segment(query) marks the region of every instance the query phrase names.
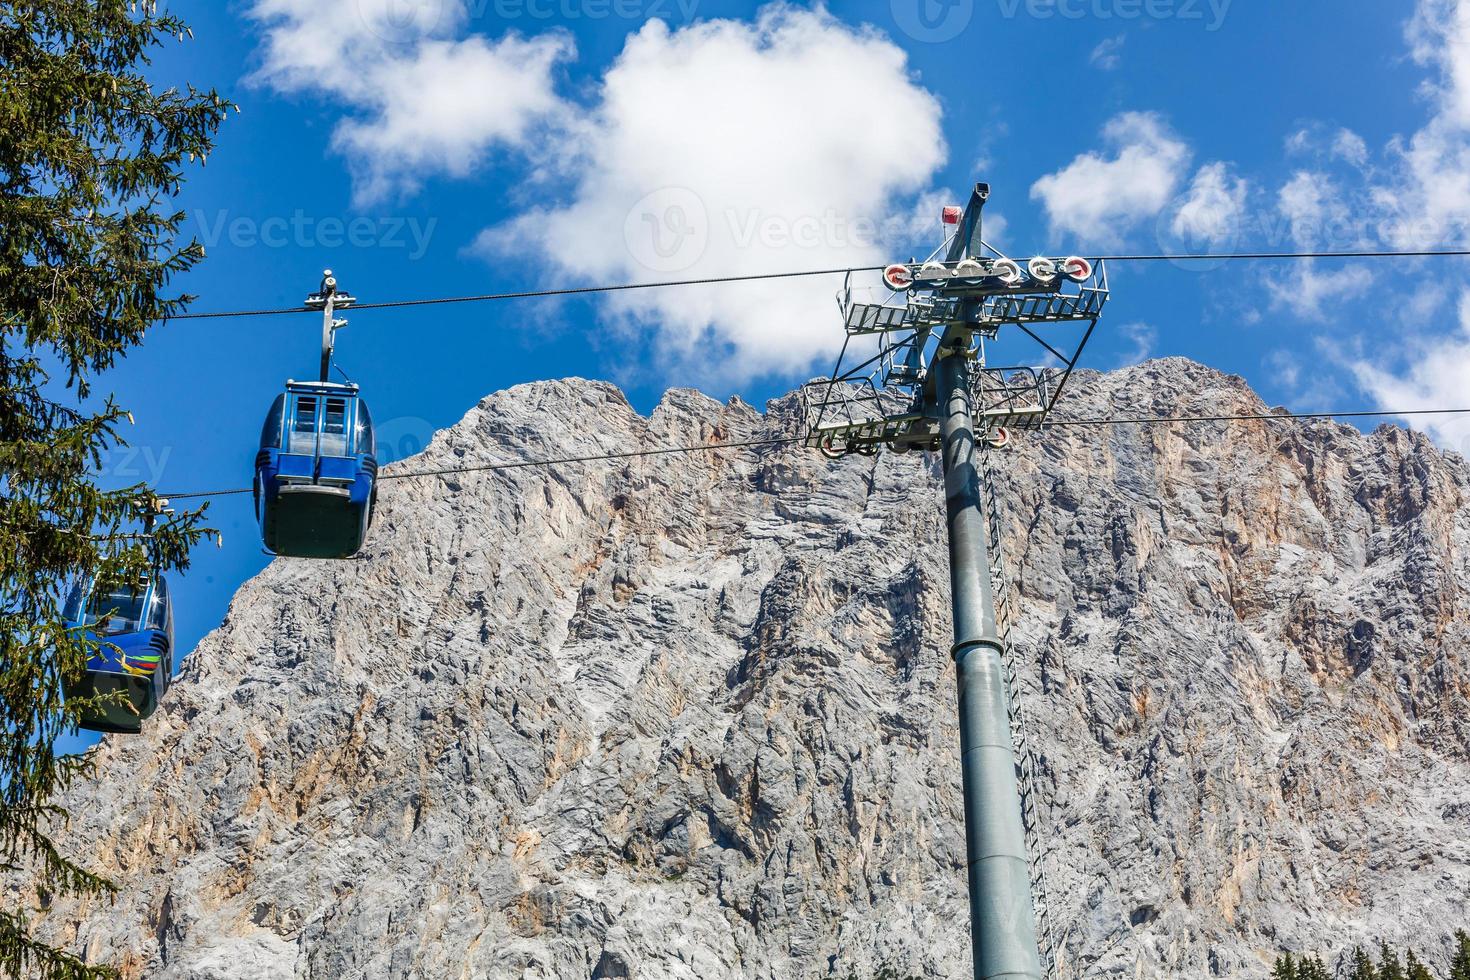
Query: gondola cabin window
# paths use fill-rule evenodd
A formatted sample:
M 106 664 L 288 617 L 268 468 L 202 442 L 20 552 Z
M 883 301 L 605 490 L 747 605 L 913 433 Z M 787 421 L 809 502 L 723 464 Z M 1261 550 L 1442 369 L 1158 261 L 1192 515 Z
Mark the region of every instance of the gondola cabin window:
M 324 456 L 344 457 L 348 455 L 348 446 L 347 409 L 345 400 L 340 398 L 326 398 L 320 446 L 320 454 Z
M 110 593 L 94 595 L 86 611 L 88 621 L 96 624 L 96 632 L 101 635 L 115 635 L 139 632 L 143 627 L 146 592 L 143 588 L 133 589 L 123 588 Z
M 172 626 L 171 606 L 168 600 L 168 590 L 166 578 L 157 577 L 152 580 L 152 594 L 148 609 L 147 628 L 151 630 L 171 630 Z
M 355 405 L 356 425 L 355 452 L 372 456 L 376 455 L 375 437 L 370 413 L 366 402 L 358 398 Z
M 292 429 L 287 451 L 295 454 L 316 455 L 317 399 L 311 396 L 298 396 Z

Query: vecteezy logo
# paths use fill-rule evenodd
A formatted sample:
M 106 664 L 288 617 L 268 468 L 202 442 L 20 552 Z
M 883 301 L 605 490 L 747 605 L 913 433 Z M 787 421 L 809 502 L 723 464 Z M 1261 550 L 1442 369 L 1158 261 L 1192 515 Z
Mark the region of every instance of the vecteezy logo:
M 687 270 L 700 259 L 708 246 L 709 222 L 703 201 L 693 192 L 685 188 L 671 187 L 658 190 L 644 196 L 628 212 L 624 228 L 625 242 L 630 254 L 638 263 L 655 272 L 669 273 Z
M 974 10 L 974 0 L 891 0 L 890 5 L 893 18 L 898 27 L 916 41 L 931 43 L 940 43 L 957 37 L 970 23 Z
M 379 465 L 384 466 L 417 455 L 428 447 L 435 433 L 433 424 L 422 418 L 405 416 L 391 419 L 377 426 L 375 432 L 376 458 Z
M 359 17 L 370 32 L 385 41 L 395 44 L 409 44 L 434 32 L 439 26 L 444 14 L 447 0 L 356 0 Z

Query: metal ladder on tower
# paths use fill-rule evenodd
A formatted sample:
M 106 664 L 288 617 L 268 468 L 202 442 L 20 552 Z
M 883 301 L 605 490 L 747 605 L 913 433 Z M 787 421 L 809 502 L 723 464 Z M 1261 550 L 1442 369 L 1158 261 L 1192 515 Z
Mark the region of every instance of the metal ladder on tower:
M 979 475 L 985 504 L 997 629 L 1002 645 L 1007 687 L 1007 700 L 1015 748 L 1017 776 L 1021 794 L 1021 807 L 1033 889 L 1037 936 L 1045 975 L 1060 979 L 1059 958 L 1053 944 L 1044 867 L 1045 850 L 1041 835 L 1041 799 L 1037 782 L 1036 759 L 1022 696 L 1021 677 L 1015 649 L 1010 637 L 1016 606 L 1003 549 L 1003 526 L 990 450 L 980 453 Z

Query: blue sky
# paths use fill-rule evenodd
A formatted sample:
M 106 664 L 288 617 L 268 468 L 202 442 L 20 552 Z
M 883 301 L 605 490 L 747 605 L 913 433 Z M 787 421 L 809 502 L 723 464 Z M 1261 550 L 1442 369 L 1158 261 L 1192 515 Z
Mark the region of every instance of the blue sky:
M 694 0 L 239 0 L 226 4 L 172 4 L 192 22 L 194 40 L 168 47 L 154 65 L 158 80 L 216 87 L 239 104 L 206 167 L 192 172 L 180 203 L 209 257 L 183 284 L 202 311 L 299 304 L 327 266 L 363 301 L 860 264 L 905 258 L 935 243 L 939 208 L 979 178 L 990 182 L 993 235 L 1010 253 L 1461 246 L 1470 198 L 1470 0 L 1249 3 L 1244 0 L 920 0 L 780 6 Z M 818 279 L 546 301 L 350 313 L 337 361 L 363 388 L 396 456 L 417 449 L 489 392 L 529 380 L 575 375 L 616 380 L 645 412 L 668 386 L 691 385 L 758 403 L 828 369 L 840 332 L 832 296 L 840 281 Z M 1470 388 L 1462 261 L 1114 267 L 1112 305 L 1085 363 L 1106 369 L 1147 356 L 1182 354 L 1247 377 L 1269 401 L 1304 409 L 1458 404 Z M 130 448 L 108 458 L 106 479 L 175 491 L 246 486 L 261 416 L 284 379 L 313 373 L 319 321 L 310 316 L 168 323 L 107 380 L 137 419 Z M 212 505 L 225 547 L 204 549 L 177 589 L 181 650 L 218 623 L 235 588 L 264 565 L 247 496 Z M 1431 434 L 1463 452 L 1470 430 L 1446 425 Z

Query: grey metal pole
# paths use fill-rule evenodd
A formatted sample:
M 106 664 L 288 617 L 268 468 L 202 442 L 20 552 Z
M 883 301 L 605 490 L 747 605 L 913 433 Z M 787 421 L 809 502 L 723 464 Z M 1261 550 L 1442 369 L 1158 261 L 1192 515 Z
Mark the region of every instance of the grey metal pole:
M 338 309 L 346 309 L 356 304 L 356 298 L 338 289 L 337 281 L 330 269 L 325 269 L 319 292 L 306 297 L 305 306 L 311 309 L 322 308 L 323 316 L 320 379 L 323 383 L 329 381 L 331 362 L 335 341 L 335 331 L 347 325 L 346 319 L 337 319 L 334 312 Z
M 969 353 L 964 350 L 942 350 L 934 366 L 944 466 L 955 643 L 952 652 L 957 674 L 974 979 L 1015 978 L 1042 980 L 1013 742 L 1010 730 L 1002 646 L 996 627 L 987 534 L 976 459 L 977 448 L 971 409 Z
M 335 319 L 334 304 L 335 282 L 330 275 L 330 269 L 324 281 L 323 292 L 324 299 L 321 362 L 320 367 L 320 381 L 325 382 L 330 381 L 330 366 L 334 343 Z

